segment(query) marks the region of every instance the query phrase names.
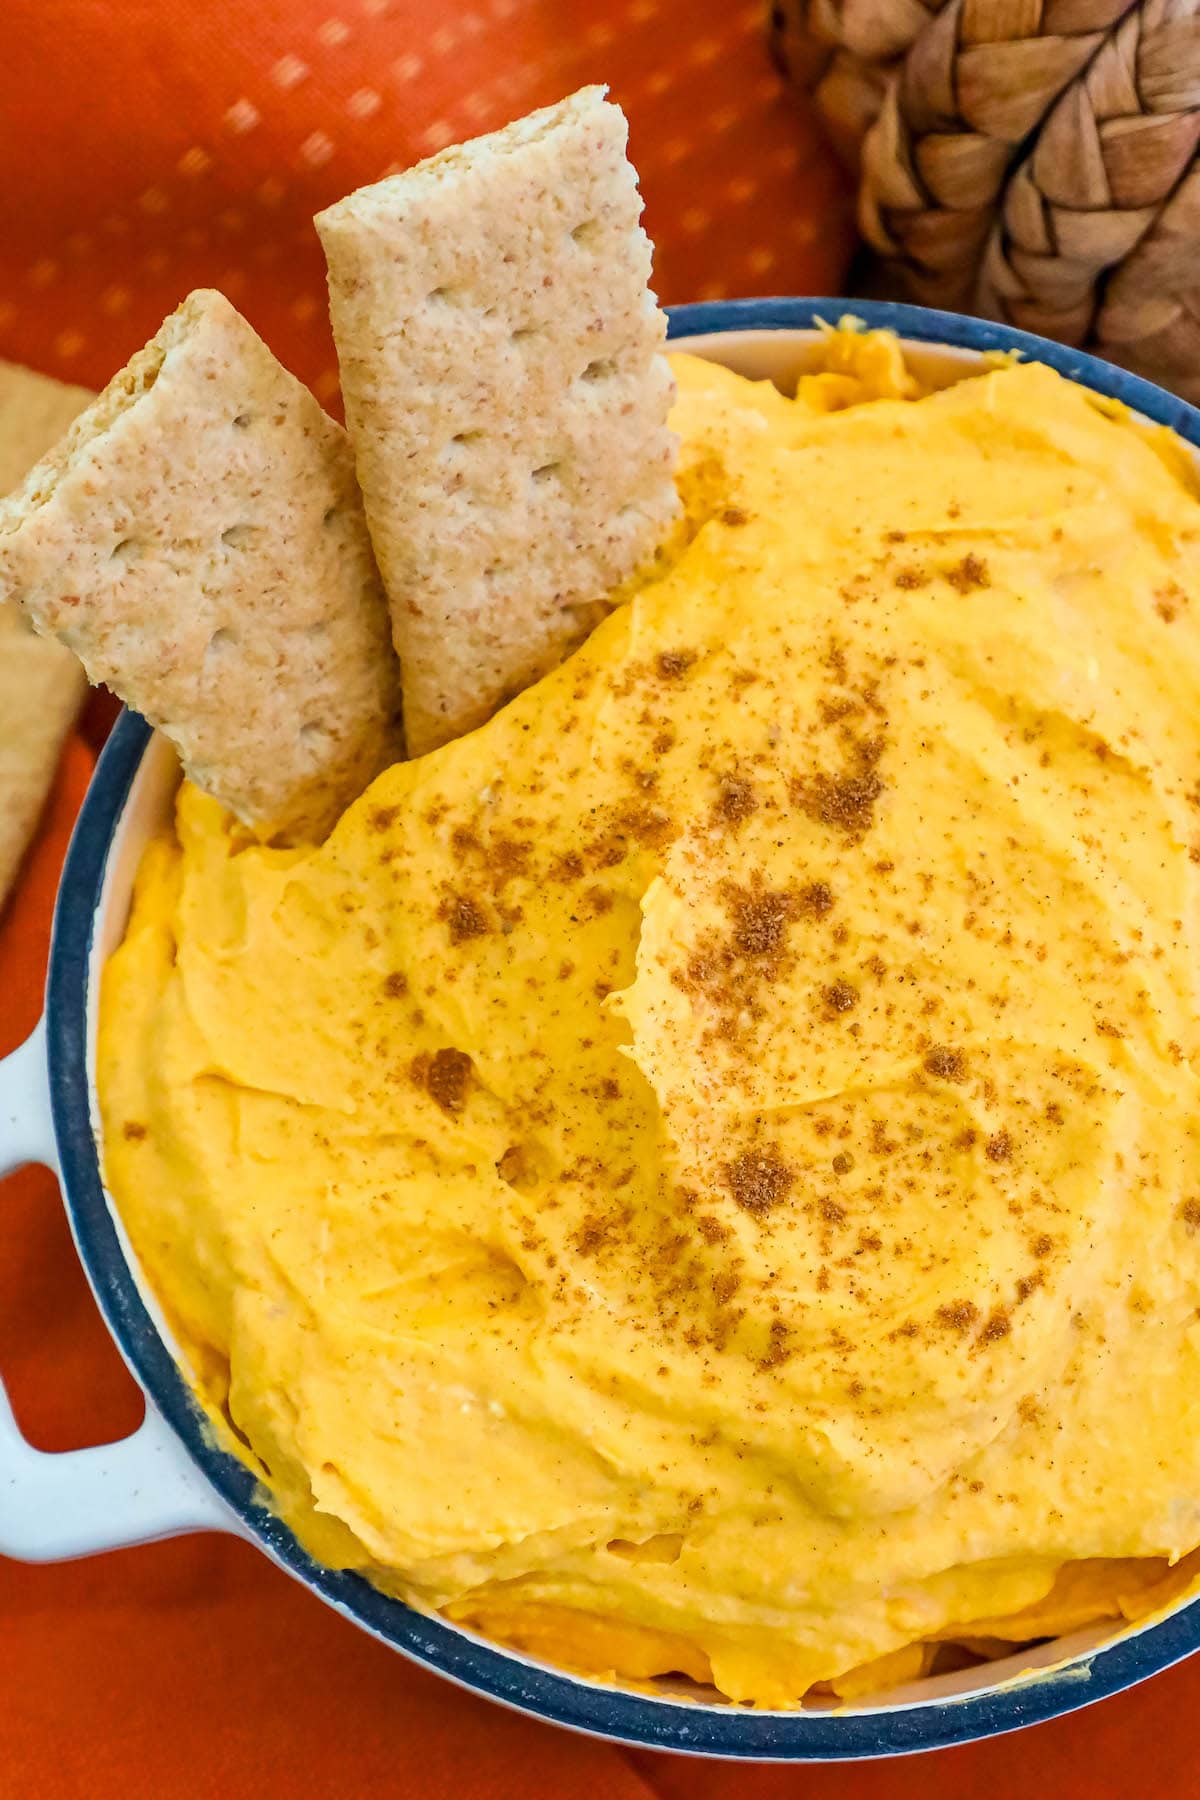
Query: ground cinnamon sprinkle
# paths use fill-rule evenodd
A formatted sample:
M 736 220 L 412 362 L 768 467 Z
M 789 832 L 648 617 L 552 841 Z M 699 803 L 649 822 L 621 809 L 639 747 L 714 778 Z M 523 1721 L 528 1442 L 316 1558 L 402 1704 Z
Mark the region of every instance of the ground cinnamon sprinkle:
M 925 1070 L 939 1079 L 957 1083 L 965 1080 L 967 1072 L 967 1062 L 964 1052 L 944 1045 L 935 1045 L 926 1054 L 923 1060 Z
M 735 829 L 758 808 L 759 802 L 752 783 L 746 778 L 733 775 L 725 775 L 720 778 L 717 797 L 711 810 L 714 822 Z
M 835 775 L 821 770 L 810 776 L 794 777 L 788 786 L 792 801 L 817 823 L 840 830 L 851 840 L 861 838 L 874 824 L 874 805 L 885 789 L 876 767 L 884 747 L 881 738 L 871 738 L 850 744 L 851 767 Z
M 929 577 L 923 570 L 915 566 L 906 566 L 897 571 L 894 578 L 895 586 L 903 590 L 915 590 L 927 585 Z
M 1172 581 L 1155 592 L 1155 610 L 1165 623 L 1172 623 L 1178 615 L 1180 607 L 1186 604 L 1186 596 L 1178 583 Z
M 795 1183 L 795 1170 L 773 1148 L 762 1151 L 745 1151 L 722 1168 L 722 1181 L 737 1204 L 752 1215 L 761 1216 L 786 1199 Z
M 730 1229 L 714 1216 L 705 1214 L 699 1216 L 696 1220 L 696 1227 L 700 1235 L 707 1243 L 712 1244 L 727 1241 L 731 1235 Z
M 1012 1156 L 1013 1146 L 1011 1136 L 1007 1130 L 1002 1130 L 987 1139 L 985 1146 L 985 1154 L 990 1161 L 998 1163 L 1009 1160 Z
M 845 683 L 848 678 L 848 665 L 845 647 L 835 638 L 830 641 L 822 658 L 824 664 L 838 683 Z
M 509 836 L 502 836 L 485 841 L 474 826 L 459 824 L 451 832 L 451 848 L 458 864 L 471 863 L 475 869 L 475 878 L 485 883 L 495 895 L 500 895 L 511 880 L 529 877 L 533 847 L 531 841 Z
M 767 1347 L 758 1364 L 760 1369 L 767 1370 L 778 1366 L 787 1360 L 791 1354 L 787 1346 L 789 1328 L 785 1321 L 776 1319 L 770 1324 Z
M 747 957 L 766 957 L 775 954 L 783 945 L 788 925 L 795 913 L 795 902 L 790 890 L 770 890 L 750 891 L 736 888 L 731 883 L 725 893 L 734 921 L 733 944 L 738 953 Z
M 400 998 L 408 994 L 409 986 L 407 978 L 403 972 L 391 972 L 384 978 L 383 991 L 390 998 Z
M 979 1334 L 978 1343 L 985 1344 L 998 1341 L 1011 1333 L 1011 1321 L 1007 1309 L 996 1309 L 989 1316 Z
M 624 861 L 633 842 L 651 850 L 666 848 L 676 837 L 675 822 L 662 808 L 648 805 L 618 808 L 612 816 L 610 826 L 584 847 L 584 855 L 591 866 L 597 869 L 616 867 Z
M 394 823 L 400 810 L 396 807 L 380 807 L 374 809 L 369 816 L 369 824 L 372 830 L 379 832 L 383 832 L 389 829 Z
M 1200 1200 L 1190 1197 L 1181 1202 L 1177 1210 L 1178 1216 L 1189 1232 L 1200 1230 Z M 126 1126 L 126 1135 L 129 1135 L 129 1128 Z
M 586 1217 L 576 1231 L 572 1241 L 577 1252 L 582 1255 L 592 1255 L 613 1237 L 615 1222 L 611 1219 L 605 1219 L 593 1214 Z
M 729 1047 L 745 1043 L 767 1013 L 766 992 L 794 963 L 795 955 L 788 943 L 789 930 L 800 909 L 794 890 L 767 888 L 757 871 L 748 886 L 725 880 L 718 889 L 732 928 L 727 936 L 708 931 L 696 943 L 686 963 L 670 970 L 671 983 L 687 994 L 703 993 L 716 1009 L 701 1026 L 699 1040 L 702 1046 L 718 1041 Z
M 453 1049 L 443 1049 L 431 1054 L 423 1053 L 414 1058 L 411 1068 L 411 1074 L 415 1084 L 425 1089 L 438 1105 L 447 1112 L 459 1112 L 465 1104 L 474 1072 L 473 1061 L 469 1054 Z
M 528 876 L 532 844 L 511 838 L 499 838 L 484 850 L 485 861 L 492 878 L 493 886 L 499 889 L 513 878 Z
M 850 836 L 863 835 L 873 822 L 873 806 L 884 790 L 882 782 L 875 773 L 831 775 L 822 772 L 808 779 L 801 778 L 793 787 L 792 797 L 810 816 L 823 825 L 838 828 Z
M 962 1332 L 969 1330 L 979 1317 L 979 1308 L 973 1301 L 963 1299 L 938 1306 L 935 1316 L 939 1323 L 949 1328 Z
M 822 997 L 826 1006 L 832 1013 L 843 1014 L 854 1009 L 857 1005 L 859 997 L 858 991 L 850 982 L 840 978 L 823 989 Z
M 871 1120 L 870 1147 L 873 1154 L 881 1156 L 893 1156 L 899 1147 L 897 1140 L 889 1137 L 885 1120 L 878 1118 Z
M 809 883 L 800 893 L 797 900 L 798 911 L 805 916 L 815 919 L 823 918 L 832 908 L 834 903 L 834 896 L 829 884 L 823 881 Z
M 661 678 L 670 680 L 677 679 L 697 660 L 697 652 L 689 650 L 661 651 L 656 660 L 656 669 Z
M 585 865 L 580 855 L 573 851 L 559 856 L 551 867 L 552 878 L 563 883 L 569 883 L 580 879 L 585 872 Z
M 861 701 L 848 695 L 826 696 L 821 698 L 818 704 L 821 718 L 824 724 L 835 724 L 848 717 L 861 716 L 864 710 Z
M 990 587 L 990 577 L 986 562 L 973 553 L 967 553 L 958 564 L 946 571 L 945 578 L 951 587 L 964 594 L 975 589 L 982 589 Z
M 442 901 L 437 916 L 448 925 L 452 944 L 456 945 L 487 933 L 489 929 L 488 917 L 479 901 L 471 896 L 450 891 Z

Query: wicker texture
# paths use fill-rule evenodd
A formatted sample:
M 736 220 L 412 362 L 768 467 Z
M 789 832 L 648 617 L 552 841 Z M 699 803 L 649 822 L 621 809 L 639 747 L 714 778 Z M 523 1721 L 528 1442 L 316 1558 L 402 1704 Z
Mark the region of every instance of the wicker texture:
M 918 0 L 798 0 L 774 15 L 775 39 L 796 79 L 814 89 L 844 158 L 861 151 L 860 219 L 864 233 L 915 299 L 970 311 L 1097 350 L 1193 397 L 1200 389 L 1200 0 L 956 0 L 930 11 Z
M 1104 292 L 1096 333 L 1096 345 L 1113 360 L 1141 371 L 1200 406 L 1200 165 L 1194 164 L 1137 248 L 1113 274 Z
M 776 56 L 793 80 L 813 93 L 837 153 L 848 166 L 857 169 L 865 136 L 879 113 L 890 78 L 899 68 L 904 54 L 942 4 L 937 0 L 822 0 L 780 0 L 771 11 L 772 40 Z

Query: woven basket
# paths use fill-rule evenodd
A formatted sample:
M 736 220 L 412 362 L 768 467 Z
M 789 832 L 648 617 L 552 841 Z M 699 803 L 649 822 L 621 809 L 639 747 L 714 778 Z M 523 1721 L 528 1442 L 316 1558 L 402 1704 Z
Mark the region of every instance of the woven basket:
M 771 14 L 775 49 L 794 79 L 815 94 L 839 154 L 858 171 L 860 221 L 865 236 L 909 294 L 925 303 L 967 310 L 1091 349 L 1200 401 L 1200 0 L 833 0 L 781 0 Z

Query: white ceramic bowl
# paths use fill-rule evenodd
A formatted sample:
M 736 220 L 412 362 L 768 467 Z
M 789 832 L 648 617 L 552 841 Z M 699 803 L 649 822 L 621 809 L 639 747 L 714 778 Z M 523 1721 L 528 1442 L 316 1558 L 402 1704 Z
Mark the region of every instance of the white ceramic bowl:
M 179 773 L 172 750 L 135 715 L 124 714 L 105 749 L 72 839 L 57 904 L 43 1025 L 0 1068 L 0 1172 L 32 1159 L 58 1169 L 76 1245 L 111 1333 L 147 1395 L 146 1421 L 129 1439 L 106 1447 L 48 1456 L 25 1444 L 0 1389 L 0 1553 L 32 1561 L 72 1557 L 197 1529 L 233 1532 L 249 1539 L 338 1611 L 403 1653 L 473 1690 L 551 1721 L 625 1743 L 725 1757 L 800 1761 L 878 1756 L 963 1742 L 1040 1721 L 1131 1685 L 1200 1647 L 1200 1607 L 1189 1604 L 1113 1639 L 1097 1628 L 968 1672 L 924 1680 L 853 1705 L 809 1704 L 793 1712 L 751 1711 L 678 1686 L 637 1694 L 564 1673 L 386 1598 L 360 1577 L 316 1565 L 267 1507 L 243 1463 L 216 1447 L 182 1371 L 180 1358 L 103 1184 L 97 1144 L 94 1056 L 99 972 L 125 929 L 134 874 L 146 841 L 167 817 Z M 834 321 L 844 310 L 898 331 L 918 375 L 939 386 L 971 372 L 986 351 L 1018 349 L 1163 424 L 1200 448 L 1200 413 L 1150 385 L 1077 352 L 978 321 L 908 307 L 830 300 L 762 300 L 677 308 L 670 321 L 674 343 L 785 387 L 816 357 L 818 320 Z

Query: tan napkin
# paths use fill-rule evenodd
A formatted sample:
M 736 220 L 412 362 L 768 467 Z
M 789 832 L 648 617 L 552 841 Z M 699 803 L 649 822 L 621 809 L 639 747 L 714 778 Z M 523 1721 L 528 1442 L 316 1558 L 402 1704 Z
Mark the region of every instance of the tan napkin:
M 4 905 L 54 776 L 62 743 L 75 717 L 87 685 L 82 667 L 69 651 L 34 634 L 13 602 L 0 601 L 0 909 Z M 57 381 L 12 364 L 0 362 L 0 495 L 10 491 L 93 397 L 89 390 Z

